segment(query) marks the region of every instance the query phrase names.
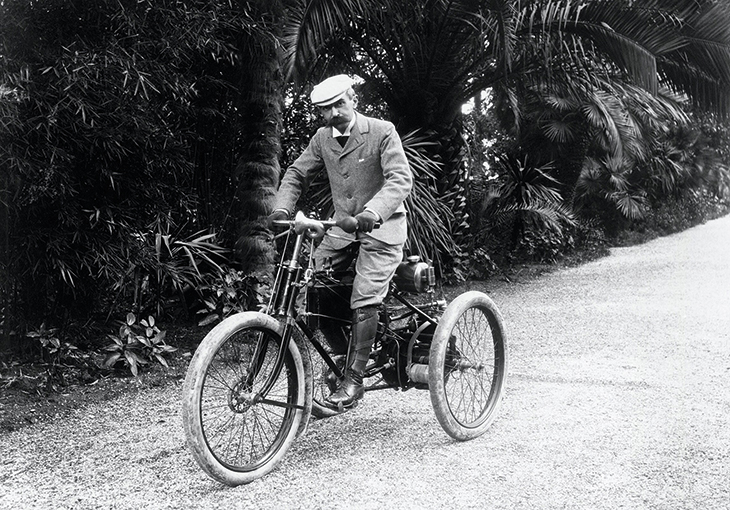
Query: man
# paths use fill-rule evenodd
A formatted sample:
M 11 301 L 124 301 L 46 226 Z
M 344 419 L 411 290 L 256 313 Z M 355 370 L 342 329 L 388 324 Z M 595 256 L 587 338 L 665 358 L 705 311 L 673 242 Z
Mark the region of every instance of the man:
M 331 260 L 334 268 L 348 267 L 354 255 L 352 244 L 357 240 L 359 244 L 350 306 L 353 312 L 352 328 L 344 377 L 337 390 L 325 400 L 333 407 L 349 407 L 364 396 L 363 374 L 377 331 L 379 306 L 387 293 L 389 282 L 402 259 L 403 245 L 407 239 L 406 213 L 403 203 L 412 187 L 412 175 L 399 137 L 392 123 L 367 117 L 356 112 L 357 97 L 352 87 L 352 79 L 344 74 L 328 78 L 314 87 L 311 93 L 311 101 L 323 117 L 326 125 L 316 132 L 306 149 L 286 171 L 275 199 L 274 211 L 269 217 L 269 225 L 273 220 L 289 218 L 301 194 L 320 171 L 326 168 L 332 194 L 336 220 L 354 216 L 358 225 L 356 234 L 347 234 L 339 228 L 332 228 L 315 251 L 315 264 L 321 269 L 325 260 Z

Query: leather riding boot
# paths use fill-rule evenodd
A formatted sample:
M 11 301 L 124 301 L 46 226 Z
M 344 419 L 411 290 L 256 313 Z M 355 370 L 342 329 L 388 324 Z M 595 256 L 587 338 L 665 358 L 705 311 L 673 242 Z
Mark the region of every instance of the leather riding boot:
M 336 392 L 330 395 L 325 401 L 334 407 L 343 408 L 350 407 L 357 401 L 363 398 L 364 393 L 363 380 L 363 375 L 377 331 L 378 321 L 378 306 L 369 306 L 353 310 L 353 324 L 348 349 L 348 356 L 346 365 L 345 376 Z

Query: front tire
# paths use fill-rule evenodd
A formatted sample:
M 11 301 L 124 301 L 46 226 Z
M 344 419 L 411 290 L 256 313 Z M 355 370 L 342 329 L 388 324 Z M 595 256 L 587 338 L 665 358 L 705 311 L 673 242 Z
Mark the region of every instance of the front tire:
M 443 314 L 435 331 L 429 355 L 428 381 L 432 404 L 437 418 L 445 432 L 453 438 L 462 441 L 473 439 L 481 435 L 488 429 L 495 417 L 502 397 L 507 370 L 507 345 L 502 316 L 494 303 L 485 293 L 470 291 L 459 296 L 451 302 Z
M 282 370 L 263 401 L 257 401 L 255 396 L 273 368 L 283 332 L 283 325 L 273 317 L 257 312 L 243 312 L 227 318 L 212 330 L 200 344 L 189 366 L 183 388 L 183 421 L 187 443 L 196 461 L 209 476 L 227 485 L 233 486 L 248 483 L 265 475 L 277 466 L 308 418 L 311 408 L 311 396 L 307 392 L 305 370 L 299 349 L 293 340 L 289 344 Z M 256 343 L 264 339 L 267 345 L 261 368 L 251 384 L 247 380 Z

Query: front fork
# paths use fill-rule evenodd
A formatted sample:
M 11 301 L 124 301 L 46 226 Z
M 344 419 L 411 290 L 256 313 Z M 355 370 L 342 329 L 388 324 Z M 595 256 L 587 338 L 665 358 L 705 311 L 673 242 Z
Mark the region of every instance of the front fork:
M 284 329 L 278 347 L 276 359 L 274 366 L 260 390 L 253 397 L 254 402 L 274 403 L 265 399 L 281 373 L 294 326 L 295 304 L 300 284 L 299 274 L 302 269 L 298 262 L 298 255 L 302 246 L 303 236 L 299 235 L 296 240 L 292 258 L 282 272 L 278 275 L 275 288 L 277 291 L 275 295 L 278 299 L 270 304 L 268 312 L 285 317 Z M 247 384 L 251 389 L 255 380 L 263 366 L 268 348 L 268 338 L 262 334 L 258 338 L 252 359 L 252 365 L 247 376 Z M 278 404 L 284 407 L 301 407 L 288 404 Z
M 280 341 L 278 347 L 276 359 L 274 366 L 260 390 L 257 393 L 257 397 L 263 397 L 268 394 L 278 378 L 283 367 L 287 349 L 291 340 L 291 327 L 289 318 L 284 326 L 284 330 Z M 253 383 L 261 370 L 265 361 L 269 341 L 265 334 L 260 334 L 258 338 L 252 359 L 252 364 L 247 376 L 247 383 L 249 387 L 253 387 Z

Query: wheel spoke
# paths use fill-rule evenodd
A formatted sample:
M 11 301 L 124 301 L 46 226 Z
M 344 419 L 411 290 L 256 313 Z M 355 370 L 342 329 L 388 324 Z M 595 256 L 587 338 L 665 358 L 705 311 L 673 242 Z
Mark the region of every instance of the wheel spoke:
M 259 371 L 250 387 L 247 383 L 257 338 L 261 339 L 267 333 L 260 331 L 244 331 L 230 337 L 218 350 L 209 364 L 201 394 L 201 416 L 204 434 L 211 452 L 224 464 L 232 469 L 243 470 L 253 469 L 278 450 L 278 446 L 288 432 L 290 424 L 289 415 L 297 411 L 293 408 L 273 405 L 266 402 L 255 402 L 254 397 L 263 386 L 275 363 L 278 340 L 273 337 L 267 338 L 266 351 Z M 285 366 L 266 398 L 277 403 L 291 403 L 289 373 L 291 361 Z
M 506 355 L 500 315 L 489 299 L 482 292 L 470 291 L 456 298 L 447 308 L 435 333 L 432 358 L 437 360 L 437 366 L 430 368 L 429 384 L 431 388 L 432 403 L 442 426 L 452 437 L 463 440 L 478 436 L 488 428 L 500 399 L 506 367 Z
M 489 327 L 480 309 L 472 308 L 467 310 L 454 327 L 455 349 L 458 353 L 459 362 L 452 370 L 451 378 L 454 382 L 448 383 L 447 397 L 450 402 L 452 412 L 455 418 L 466 425 L 478 420 L 489 397 L 484 399 L 486 385 L 492 386 L 490 380 L 483 377 L 479 372 L 481 367 L 485 366 L 484 359 L 485 355 L 481 351 L 487 346 L 481 340 L 489 336 Z M 460 376 L 454 377 L 457 370 Z

